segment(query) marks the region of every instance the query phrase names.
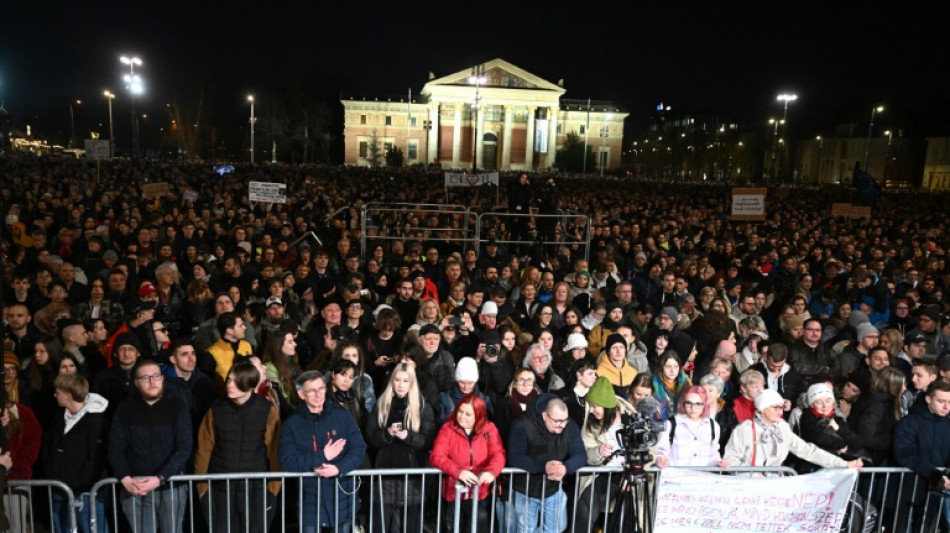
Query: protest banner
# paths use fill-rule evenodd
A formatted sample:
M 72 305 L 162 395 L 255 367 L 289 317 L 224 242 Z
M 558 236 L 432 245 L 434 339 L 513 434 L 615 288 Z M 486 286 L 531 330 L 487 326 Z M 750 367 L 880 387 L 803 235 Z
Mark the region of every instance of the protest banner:
M 784 477 L 753 477 L 718 475 L 676 468 L 667 468 L 660 474 L 654 526 L 654 533 L 769 532 L 838 533 L 844 519 L 851 493 L 857 477 L 857 471 L 853 469 L 827 469 L 808 475 Z
M 841 216 L 853 219 L 865 218 L 870 219 L 871 215 L 871 206 L 859 206 L 848 203 L 833 203 L 831 210 L 831 217 L 837 217 Z
M 765 220 L 766 213 L 765 210 L 766 207 L 765 202 L 767 189 L 763 188 L 732 188 L 732 207 L 731 216 L 732 220 Z
M 283 204 L 287 203 L 286 190 L 286 184 L 282 183 L 275 183 L 250 181 L 248 197 L 250 202 L 273 203 L 279 203 Z
M 172 188 L 170 184 L 166 182 L 155 182 L 153 183 L 147 183 L 142 186 L 142 193 L 144 198 L 148 199 L 152 199 L 164 196 L 168 192 L 172 190 Z
M 499 186 L 499 172 L 471 174 L 473 173 L 453 173 L 445 172 L 445 187 L 476 187 L 488 184 Z

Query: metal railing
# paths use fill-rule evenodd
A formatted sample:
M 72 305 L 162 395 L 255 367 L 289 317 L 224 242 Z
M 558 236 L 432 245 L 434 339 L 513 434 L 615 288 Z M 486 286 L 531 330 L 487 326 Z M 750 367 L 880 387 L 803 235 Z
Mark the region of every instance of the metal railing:
M 588 216 L 581 214 L 571 214 L 563 212 L 558 214 L 520 213 L 513 213 L 495 211 L 482 213 L 477 216 L 475 239 L 479 246 L 489 239 L 483 239 L 482 235 L 486 217 L 499 219 L 500 221 L 509 220 L 514 223 L 523 224 L 522 229 L 515 230 L 511 240 L 495 239 L 497 244 L 510 244 L 530 246 L 539 244 L 543 246 L 553 245 L 560 246 L 581 245 L 583 249 L 583 255 L 585 260 L 589 261 L 592 232 L 592 221 Z M 552 240 L 551 238 L 555 233 L 557 224 L 559 219 L 563 229 L 567 227 L 567 222 L 569 218 L 581 219 L 585 222 L 584 237 L 581 241 Z M 537 238 L 531 239 L 519 234 L 525 232 L 528 224 L 532 219 L 541 220 L 552 220 L 555 225 L 555 228 L 543 229 L 536 226 L 537 232 Z M 512 224 L 506 224 L 510 231 L 513 227 Z
M 563 482 L 548 480 L 545 476 L 507 467 L 491 486 L 491 493 L 482 498 L 479 487 L 443 486 L 451 480 L 434 468 L 355 470 L 342 477 L 327 479 L 308 473 L 280 472 L 175 476 L 147 496 L 131 497 L 114 477 L 98 482 L 88 494 L 75 495 L 63 482 L 45 480 L 11 481 L 4 495 L 17 506 L 7 509 L 13 531 L 42 531 L 41 523 L 54 516 L 63 517 L 52 530 L 58 531 L 120 531 L 155 531 L 167 526 L 176 531 L 297 531 L 307 527 L 331 527 L 342 533 L 397 531 L 408 533 L 472 532 L 509 533 L 547 527 L 578 533 L 620 527 L 619 531 L 652 531 L 655 518 L 657 478 L 663 471 L 648 468 L 632 486 L 622 482 L 626 475 L 620 467 L 584 467 Z M 841 532 L 854 533 L 880 530 L 926 532 L 947 531 L 950 525 L 948 493 L 932 490 L 927 481 L 904 468 L 863 468 L 850 498 Z M 711 467 L 691 469 L 725 475 L 756 474 L 794 476 L 792 468 L 733 467 L 726 470 Z M 444 498 L 451 492 L 455 501 Z
M 423 218 L 434 215 L 438 216 L 449 215 L 462 216 L 462 223 L 459 228 L 447 227 L 430 227 L 422 226 L 410 227 L 410 231 L 421 230 L 431 232 L 448 232 L 453 236 L 447 237 L 439 237 L 439 241 L 460 242 L 466 250 L 470 244 L 471 238 L 474 232 L 470 226 L 471 222 L 471 208 L 453 204 L 419 204 L 371 202 L 363 205 L 361 212 L 361 238 L 360 247 L 361 257 L 367 258 L 367 241 L 386 241 L 407 240 L 407 236 L 385 235 L 378 235 L 368 236 L 368 229 L 373 228 L 378 228 L 378 217 L 386 213 L 411 213 Z M 373 224 L 369 225 L 369 219 L 373 219 Z

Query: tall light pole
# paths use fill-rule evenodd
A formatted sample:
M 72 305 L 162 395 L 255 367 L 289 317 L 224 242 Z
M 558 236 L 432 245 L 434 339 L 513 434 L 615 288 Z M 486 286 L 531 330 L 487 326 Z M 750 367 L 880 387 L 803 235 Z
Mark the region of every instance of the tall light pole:
M 821 163 L 821 159 L 823 143 L 823 137 L 819 135 L 820 136 L 816 136 L 816 140 L 818 143 L 818 148 L 817 155 L 818 153 L 816 172 L 816 184 L 820 184 L 820 179 L 821 175 L 820 173 Z
M 485 83 L 486 79 L 484 75 L 485 71 L 484 65 L 479 65 L 472 68 L 471 75 L 468 82 L 475 84 L 475 98 L 473 106 L 474 121 L 473 128 L 473 140 L 472 172 L 475 173 L 477 169 L 478 121 L 480 102 L 480 88 L 481 84 Z M 528 138 L 527 142 L 534 142 Z
M 778 94 L 776 100 L 784 103 L 782 125 L 783 134 L 782 139 L 787 138 L 787 119 L 789 103 L 797 100 L 797 94 L 791 93 Z M 787 155 L 788 147 L 788 142 L 783 142 L 783 147 L 782 158 L 780 167 L 782 171 L 783 177 L 787 174 L 785 167 L 788 159 Z
M 872 108 L 870 116 L 867 139 L 866 144 L 866 150 L 864 164 L 864 172 L 867 173 L 868 169 L 870 143 L 873 126 L 874 117 L 876 113 L 880 113 L 884 111 L 884 106 L 878 106 L 873 108 Z
M 70 109 L 71 128 L 70 148 L 74 148 L 76 139 L 75 132 L 74 107 L 74 105 L 81 105 L 82 101 L 78 99 L 70 102 L 69 110 Z
M 248 102 L 250 102 L 250 117 L 249 121 L 250 125 L 250 161 L 253 165 L 255 161 L 254 134 L 254 127 L 256 122 L 256 118 L 254 112 L 254 105 L 255 103 L 253 95 L 248 95 L 247 98 Z
M 890 130 L 886 130 L 884 133 L 888 139 L 886 151 L 885 155 L 884 168 L 884 176 L 883 178 L 886 184 L 889 163 L 890 159 L 890 155 L 892 140 L 892 136 L 893 132 Z
M 433 126 L 432 120 L 423 120 L 423 130 L 425 131 L 426 143 L 425 147 L 426 147 L 425 151 L 426 155 L 425 158 L 426 162 L 425 164 L 427 169 L 430 162 L 428 153 L 429 149 L 429 133 Z
M 601 134 L 602 140 L 601 161 L 600 176 L 604 178 L 605 169 L 607 162 L 606 141 L 608 136 L 609 129 L 607 123 L 610 118 L 610 114 L 606 112 L 606 107 L 605 112 L 603 124 Z
M 767 123 L 773 126 L 772 146 L 771 148 L 769 170 L 769 176 L 770 180 L 774 180 L 775 167 L 775 163 L 777 144 L 778 137 L 777 132 L 780 124 L 784 124 L 784 119 L 780 119 L 770 118 Z
M 135 66 L 142 66 L 142 59 L 134 57 L 120 56 L 120 62 L 129 66 L 129 74 L 125 75 L 124 78 L 130 93 L 131 116 L 132 122 L 133 147 L 132 154 L 137 156 L 139 145 L 139 140 L 136 127 L 137 123 L 134 104 L 134 96 L 144 92 L 144 87 L 141 78 L 134 73 Z
M 108 104 L 109 120 L 109 130 L 110 134 L 109 138 L 110 142 L 110 159 L 114 158 L 114 132 L 113 123 L 112 102 L 115 98 L 115 94 L 111 93 L 109 90 L 105 90 L 103 94 L 107 99 Z

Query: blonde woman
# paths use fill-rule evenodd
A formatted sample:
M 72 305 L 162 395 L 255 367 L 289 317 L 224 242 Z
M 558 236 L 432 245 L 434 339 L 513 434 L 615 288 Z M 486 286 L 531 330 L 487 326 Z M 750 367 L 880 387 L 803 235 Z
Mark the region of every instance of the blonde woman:
M 438 303 L 433 299 L 428 299 L 421 302 L 419 311 L 416 317 L 416 323 L 420 326 L 428 324 L 433 324 L 438 326 L 442 319 L 443 315 Z
M 386 388 L 379 398 L 366 424 L 366 436 L 369 446 L 377 451 L 375 468 L 421 468 L 429 465 L 427 460 L 437 429 L 433 410 L 425 401 L 420 391 L 414 367 L 405 363 L 398 363 L 393 370 Z M 419 531 L 421 516 L 414 508 L 421 504 L 421 477 L 415 476 L 399 477 L 382 481 L 383 496 L 379 503 L 379 508 L 372 510 L 374 531 L 400 531 L 405 526 L 407 531 Z M 407 518 L 407 524 L 401 524 L 404 514 Z

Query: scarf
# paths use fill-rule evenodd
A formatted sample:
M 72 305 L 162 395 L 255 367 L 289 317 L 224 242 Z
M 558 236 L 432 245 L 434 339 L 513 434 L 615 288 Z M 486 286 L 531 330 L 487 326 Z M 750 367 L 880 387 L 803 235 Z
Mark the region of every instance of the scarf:
M 826 415 L 821 414 L 818 412 L 813 408 L 809 407 L 809 409 L 813 415 L 814 414 L 818 419 L 829 419 L 833 418 L 835 414 L 834 410 L 833 410 Z
M 528 395 L 522 395 L 515 390 L 512 390 L 509 400 L 509 412 L 512 416 L 512 421 L 521 416 L 525 409 L 522 405 L 527 406 L 533 400 L 537 398 L 539 394 L 536 390 L 532 390 Z
M 752 423 L 762 428 L 759 439 L 763 446 L 763 447 L 771 445 L 771 451 L 770 456 L 775 457 L 778 455 L 778 445 L 784 441 L 778 424 L 768 424 L 763 421 L 759 415 L 756 415 Z

